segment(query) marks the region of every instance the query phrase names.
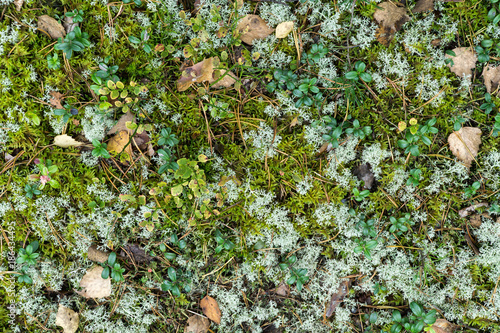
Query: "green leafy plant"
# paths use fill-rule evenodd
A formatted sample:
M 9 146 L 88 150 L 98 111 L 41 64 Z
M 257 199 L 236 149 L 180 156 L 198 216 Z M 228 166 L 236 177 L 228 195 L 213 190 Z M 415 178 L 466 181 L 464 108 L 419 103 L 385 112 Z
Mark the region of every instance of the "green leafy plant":
M 369 325 L 364 331 L 364 333 L 373 333 L 373 325 L 376 323 L 378 316 L 376 312 L 372 312 L 371 314 L 367 314 L 367 313 L 363 315 L 365 321 L 368 321 Z
M 393 311 L 393 315 L 392 318 L 394 322 L 391 328 L 390 333 L 397 333 L 401 332 L 403 328 L 407 331 L 411 333 L 418 333 L 422 331 L 426 325 L 433 325 L 436 321 L 436 310 L 432 310 L 428 312 L 425 312 L 423 307 L 419 304 L 415 302 L 410 302 L 410 308 L 412 313 L 407 317 L 402 317 L 400 312 L 397 310 Z
M 187 245 L 187 244 L 185 240 L 179 240 L 177 235 L 176 234 L 172 234 L 170 238 L 171 243 L 175 246 L 176 246 L 181 250 L 185 249 Z M 176 258 L 176 254 L 172 252 L 166 252 L 167 248 L 165 244 L 161 242 L 160 247 L 160 249 L 165 256 L 168 260 L 173 260 Z
M 355 186 L 352 191 L 354 198 L 357 201 L 361 201 L 367 197 L 369 196 L 370 192 L 369 190 L 365 190 L 359 191 Z
M 172 151 L 169 149 L 159 149 L 157 152 L 161 160 L 164 162 L 160 167 L 158 172 L 161 174 L 170 169 L 176 171 L 179 167 L 178 163 L 173 159 Z
M 453 120 L 454 126 L 453 124 L 454 130 L 455 131 L 459 131 L 461 128 L 463 123 L 464 123 L 468 120 L 459 115 L 453 118 Z
M 337 123 L 336 119 L 332 117 L 327 115 L 322 117 L 321 121 L 316 121 L 311 124 L 313 128 L 323 127 L 326 133 L 322 137 L 325 141 L 329 143 L 333 148 L 337 148 L 339 145 L 339 139 L 345 127 L 345 125 L 341 123 Z
M 287 90 L 293 91 L 298 85 L 298 77 L 292 70 L 288 70 L 276 69 L 274 72 L 274 80 L 276 81 L 271 81 L 266 87 L 269 93 L 274 92 L 276 88 L 283 90 Z
M 301 290 L 303 286 L 309 279 L 307 275 L 307 269 L 297 269 L 293 267 L 297 260 L 297 256 L 293 255 L 289 257 L 284 261 L 278 265 L 283 270 L 289 270 L 291 275 L 286 282 L 289 285 L 293 285 L 295 282 L 298 291 L 302 291 Z
M 39 190 L 43 190 L 47 183 L 53 188 L 56 189 L 60 188 L 60 184 L 57 180 L 53 178 L 55 173 L 58 171 L 58 167 L 55 165 L 53 165 L 50 159 L 45 160 L 47 161 L 40 160 L 40 162 L 36 164 L 40 174 L 32 174 L 29 176 L 29 180 L 40 181 L 40 185 L 38 188 Z
M 160 133 L 160 138 L 158 141 L 158 145 L 167 145 L 171 147 L 172 147 L 179 143 L 179 141 L 174 133 L 172 133 L 172 129 L 169 127 L 165 128 L 163 128 Z
M 215 233 L 215 239 L 218 245 L 215 249 L 216 254 L 217 253 L 220 253 L 223 249 L 228 250 L 228 251 L 234 248 L 235 248 L 235 244 L 228 239 L 224 237 L 223 237 L 222 233 L 218 230 L 216 230 Z
M 481 110 L 484 110 L 485 114 L 489 114 L 496 106 L 494 102 L 493 103 L 491 95 L 490 93 L 486 93 L 485 96 L 485 101 L 480 107 Z M 500 17 L 500 14 L 499 15 Z
M 50 53 L 48 56 L 47 54 L 47 64 L 49 69 L 56 70 L 60 68 L 60 63 L 57 52 L 56 54 L 55 52 L 51 57 Z
M 366 258 L 370 260 L 372 259 L 370 251 L 374 249 L 378 244 L 378 240 L 376 239 L 370 240 L 368 241 L 359 238 L 355 239 L 355 241 L 358 245 L 354 248 L 354 253 L 359 253 L 363 252 Z
M 344 131 L 349 134 L 353 134 L 354 136 L 359 138 L 362 140 L 368 135 L 372 133 L 372 131 L 371 126 L 366 126 L 362 127 L 361 128 L 360 123 L 356 118 L 353 122 L 353 126 L 352 128 L 348 128 Z
M 133 2 L 136 6 L 141 6 L 142 2 L 141 0 L 122 0 L 124 4 L 128 4 Z
M 374 227 L 376 220 L 372 219 L 367 219 L 369 220 L 360 220 L 357 224 L 357 226 L 358 230 L 362 231 L 364 237 L 375 237 L 377 236 L 377 232 L 376 232 Z
M 121 268 L 120 264 L 116 262 L 116 254 L 115 252 L 111 252 L 107 260 L 104 264 L 102 264 L 103 268 L 104 268 L 101 274 L 102 279 L 107 279 L 110 275 L 112 279 L 112 280 L 116 282 L 119 282 L 124 281 L 123 273 L 125 272 L 125 268 Z
M 101 78 L 101 82 L 98 84 L 101 85 L 103 81 L 104 82 L 111 80 L 116 83 L 120 80 L 116 74 L 120 66 L 116 65 L 110 66 L 108 65 L 111 57 L 109 56 L 108 56 L 104 58 L 103 62 L 99 63 L 99 70 L 92 74 L 92 76 L 95 76 Z M 95 81 L 93 78 L 91 80 Z
M 487 17 L 490 22 L 492 22 L 493 25 L 497 25 L 500 21 L 500 14 L 497 14 L 497 12 L 496 8 L 492 7 L 488 12 Z M 496 0 L 495 3 L 497 2 Z
M 39 246 L 39 242 L 35 240 L 28 245 L 25 250 L 24 248 L 19 249 L 18 257 L 15 261 L 19 264 L 25 264 L 29 266 L 33 266 L 36 265 L 37 260 L 35 260 L 39 257 L 39 253 L 35 252 L 38 250 Z
M 26 197 L 32 199 L 34 195 L 40 195 L 41 193 L 42 192 L 38 189 L 38 185 L 34 184 L 30 185 L 31 184 L 26 184 L 25 187 Z
M 142 92 L 146 92 L 148 89 L 144 86 L 138 86 L 135 81 L 130 81 L 129 85 L 127 86 L 121 81 L 114 82 L 113 80 L 104 81 L 101 77 L 94 75 L 91 77 L 95 84 L 90 87 L 96 94 L 100 95 L 100 99 L 99 110 L 107 110 L 112 107 L 122 108 L 122 112 L 126 113 L 132 109 L 132 107 L 138 103 L 139 99 L 137 95 Z M 135 94 L 135 98 L 131 96 Z
M 92 142 L 94 148 L 92 151 L 92 155 L 96 157 L 110 158 L 111 157 L 108 151 L 107 150 L 107 145 L 108 144 L 99 142 L 97 139 L 93 139 Z
M 321 44 L 313 44 L 308 52 L 304 54 L 301 63 L 307 63 L 305 62 L 310 61 L 313 63 L 317 63 L 320 59 L 324 57 L 328 54 L 329 50 L 328 48 Z
M 66 103 L 65 103 L 63 109 L 56 109 L 54 110 L 54 114 L 58 116 L 62 116 L 63 118 L 63 122 L 66 123 L 67 123 L 71 116 L 78 114 L 78 110 L 74 108 L 70 105 Z
M 410 215 L 411 214 L 407 213 L 402 217 L 398 218 L 396 218 L 392 216 L 390 217 L 390 221 L 392 225 L 390 226 L 389 231 L 392 233 L 397 233 L 398 235 L 409 230 L 409 226 L 415 225 L 414 224 L 414 222 L 410 219 Z
M 164 280 L 160 288 L 164 291 L 170 291 L 176 297 L 180 297 L 182 288 L 186 292 L 190 292 L 191 290 L 190 284 L 191 280 L 187 278 L 181 278 L 178 273 L 173 267 L 169 267 L 167 271 L 168 276 L 169 280 Z
M 464 192 L 464 197 L 468 199 L 469 198 L 473 197 L 476 193 L 477 190 L 481 187 L 481 183 L 479 181 L 475 181 L 472 185 L 466 188 Z
M 410 121 L 411 127 L 406 129 L 405 139 L 401 140 L 398 140 L 397 145 L 401 148 L 405 149 L 405 154 L 411 153 L 411 155 L 415 156 L 419 156 L 420 154 L 418 143 L 421 140 L 425 145 L 430 146 L 432 142 L 426 135 L 429 134 L 434 134 L 438 133 L 438 129 L 432 126 L 437 122 L 436 117 L 429 120 L 423 125 L 418 125 L 416 120 L 412 118 Z
M 151 45 L 146 42 L 149 40 L 149 35 L 146 28 L 140 33 L 140 38 L 133 36 L 129 36 L 129 41 L 135 45 L 142 48 L 146 53 L 151 53 L 152 49 Z
M 78 23 L 83 22 L 83 14 L 84 14 L 83 10 L 74 9 L 73 11 L 67 12 L 65 14 L 66 17 L 72 17 L 74 23 Z
M 368 83 L 372 81 L 372 77 L 369 73 L 365 72 L 366 66 L 363 62 L 359 61 L 357 61 L 354 66 L 354 71 L 349 71 L 351 72 L 346 73 L 345 77 L 350 80 L 357 81 L 360 79 Z
M 500 132 L 500 114 L 499 114 L 494 117 L 495 122 L 493 126 L 492 135 L 493 137 L 497 137 Z
M 67 34 L 64 40 L 60 37 L 57 44 L 53 47 L 57 50 L 62 50 L 65 54 L 67 59 L 71 59 L 73 52 L 78 52 L 83 51 L 86 47 L 90 46 L 89 35 L 85 32 L 82 33 L 80 28 L 77 25 L 74 30 Z
M 489 53 L 491 48 L 493 45 L 493 41 L 488 39 L 489 40 L 484 40 L 481 42 L 481 46 L 479 46 L 479 45 L 475 47 L 475 51 L 477 52 L 477 58 L 480 63 L 484 63 L 489 61 L 490 59 Z
M 445 64 L 452 66 L 454 66 L 454 62 L 453 59 L 449 58 L 446 58 L 445 60 Z M 445 53 L 446 54 L 453 57 L 456 57 L 456 53 L 454 51 L 450 50 L 446 50 Z
M 303 105 L 312 106 L 315 101 L 319 99 L 322 95 L 319 89 L 316 85 L 317 81 L 317 78 L 307 79 L 303 80 L 301 85 L 299 85 L 298 89 L 293 89 L 293 95 L 299 98 L 295 103 L 295 107 L 299 107 Z M 309 95 L 311 94 L 316 94 L 313 100 Z
M 418 168 L 410 170 L 410 174 L 409 178 L 406 183 L 407 187 L 408 186 L 412 185 L 416 187 L 419 185 L 421 173 L 423 172 L 419 169 Z
M 383 293 L 387 291 L 387 287 L 386 287 L 378 282 L 377 281 L 373 287 L 375 296 L 376 295 Z

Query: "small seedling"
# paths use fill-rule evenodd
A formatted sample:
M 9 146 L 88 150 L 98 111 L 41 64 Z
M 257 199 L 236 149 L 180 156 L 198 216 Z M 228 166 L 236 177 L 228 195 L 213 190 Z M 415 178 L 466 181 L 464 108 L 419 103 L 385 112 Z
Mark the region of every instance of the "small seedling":
M 25 264 L 28 266 L 32 266 L 36 265 L 36 260 L 39 256 L 39 253 L 35 252 L 37 251 L 39 246 L 39 242 L 35 240 L 35 241 L 31 242 L 26 248 L 26 249 L 23 248 L 19 249 L 19 253 L 18 257 L 16 261 L 19 264 Z
M 158 152 L 157 152 L 160 158 L 164 163 L 161 167 L 160 167 L 158 172 L 161 174 L 170 169 L 175 171 L 175 170 L 179 169 L 179 166 L 177 162 L 173 159 L 172 152 L 170 149 L 159 149 Z
M 389 230 L 392 233 L 397 233 L 398 235 L 409 230 L 408 226 L 410 225 L 410 226 L 414 224 L 414 222 L 410 220 L 410 215 L 411 214 L 407 213 L 403 216 L 405 217 L 396 218 L 391 216 L 390 219 L 391 224 L 392 224 Z
M 56 54 L 55 52 L 51 57 L 50 53 L 48 56 L 47 54 L 47 64 L 49 69 L 56 70 L 60 68 L 60 63 L 57 52 Z
M 234 248 L 235 246 L 235 244 L 226 238 L 223 237 L 222 233 L 218 230 L 216 230 L 215 233 L 215 238 L 218 245 L 215 249 L 216 254 L 217 253 L 220 253 L 223 249 L 228 250 L 230 250 Z
M 165 128 L 163 128 L 160 133 L 160 138 L 158 141 L 158 145 L 167 145 L 171 147 L 172 147 L 179 143 L 179 141 L 174 133 L 172 133 L 172 129 L 169 127 Z
M 356 118 L 353 122 L 353 126 L 352 128 L 348 128 L 344 131 L 349 134 L 353 134 L 354 136 L 359 138 L 362 140 L 367 136 L 372 133 L 372 130 L 370 126 L 366 126 L 362 127 L 361 128 L 360 123 Z
M 366 66 L 363 62 L 359 61 L 358 60 L 355 64 L 354 69 L 356 70 L 346 73 L 345 77 L 350 80 L 357 81 L 360 79 L 365 82 L 368 83 L 372 81 L 372 77 L 369 73 L 365 72 Z
M 40 195 L 41 193 L 42 192 L 38 189 L 38 185 L 34 184 L 30 185 L 31 184 L 26 184 L 25 189 L 26 193 L 26 197 L 32 199 L 34 195 Z
M 54 110 L 54 114 L 58 116 L 62 116 L 63 118 L 63 122 L 66 123 L 67 123 L 70 117 L 74 115 L 78 114 L 78 110 L 74 108 L 70 105 L 65 103 L 64 108 L 62 109 L 56 109 Z
M 359 191 L 356 187 L 355 189 L 354 187 L 352 192 L 355 200 L 359 202 L 363 200 L 365 198 L 369 196 L 370 192 L 369 190 L 365 190 Z
M 310 279 L 307 275 L 307 269 L 297 269 L 293 267 L 297 260 L 296 256 L 292 255 L 287 259 L 283 262 L 278 265 L 283 270 L 289 270 L 291 275 L 286 282 L 287 284 L 292 285 L 295 283 L 298 291 L 301 291 L 303 284 L 307 282 Z
M 416 187 L 419 185 L 420 177 L 422 172 L 419 168 L 410 170 L 410 174 L 409 178 L 406 183 L 407 187 L 408 186 L 412 185 Z
M 74 23 L 78 23 L 83 22 L 83 14 L 84 14 L 83 10 L 74 9 L 73 11 L 67 12 L 65 14 L 66 17 L 72 17 Z
M 477 190 L 481 187 L 481 183 L 478 181 L 476 181 L 470 186 L 465 189 L 464 196 L 467 200 L 475 195 Z
M 97 139 L 93 139 L 92 142 L 94 147 L 95 147 L 92 151 L 92 155 L 96 157 L 110 158 L 111 157 L 108 151 L 107 150 L 107 144 L 105 143 L 100 143 Z
M 480 107 L 481 110 L 484 110 L 485 114 L 489 114 L 496 106 L 494 102 L 493 104 L 492 98 L 490 93 L 486 93 L 485 96 L 485 103 L 483 103 Z
M 364 253 L 366 258 L 370 260 L 372 259 L 370 251 L 374 249 L 378 244 L 378 240 L 376 239 L 368 241 L 363 240 L 359 238 L 355 240 L 358 245 L 354 249 L 354 253 L 359 253 L 363 252 Z
M 413 333 L 418 333 L 422 331 L 426 325 L 426 324 L 430 326 L 436 322 L 436 310 L 432 310 L 426 313 L 421 305 L 415 302 L 411 302 L 409 306 L 412 312 L 409 316 L 403 318 L 398 310 L 393 311 L 393 315 L 392 318 L 394 323 L 393 324 L 390 331 L 392 333 L 397 333 L 401 332 L 403 328 L 408 332 Z
M 445 64 L 452 66 L 454 66 L 454 61 L 450 58 L 446 58 L 445 60 Z M 451 50 L 447 50 L 446 52 L 445 50 L 445 54 L 450 55 L 448 56 L 456 57 L 456 53 L 455 52 Z
M 140 38 L 133 36 L 129 36 L 129 41 L 135 45 L 139 46 L 137 47 L 142 47 L 145 52 L 147 53 L 151 53 L 152 49 L 151 45 L 146 42 L 149 40 L 149 35 L 146 29 L 144 29 L 141 33 Z
M 125 272 L 125 269 L 120 267 L 120 264 L 116 262 L 116 254 L 115 252 L 111 252 L 107 260 L 103 265 L 104 268 L 101 274 L 102 279 L 106 279 L 111 275 L 112 280 L 116 282 L 124 281 L 123 273 Z
M 67 34 L 64 40 L 60 37 L 57 44 L 53 48 L 57 50 L 62 50 L 65 54 L 67 59 L 71 59 L 73 52 L 78 52 L 83 51 L 86 47 L 90 46 L 89 35 L 85 32 L 82 33 L 78 25 L 74 30 Z
M 37 165 L 37 167 L 41 173 L 37 174 L 32 174 L 29 176 L 29 180 L 40 181 L 40 186 L 37 188 L 42 191 L 47 183 L 53 188 L 56 189 L 60 188 L 60 184 L 57 180 L 53 179 L 54 174 L 58 171 L 58 167 L 56 165 L 52 165 L 51 159 L 48 159 L 44 162 L 42 159 Z
M 170 291 L 175 297 L 179 297 L 181 294 L 181 288 L 186 292 L 190 292 L 191 288 L 189 284 L 191 280 L 187 279 L 181 279 L 177 272 L 173 267 L 169 267 L 167 271 L 169 280 L 164 280 L 160 288 L 164 291 Z

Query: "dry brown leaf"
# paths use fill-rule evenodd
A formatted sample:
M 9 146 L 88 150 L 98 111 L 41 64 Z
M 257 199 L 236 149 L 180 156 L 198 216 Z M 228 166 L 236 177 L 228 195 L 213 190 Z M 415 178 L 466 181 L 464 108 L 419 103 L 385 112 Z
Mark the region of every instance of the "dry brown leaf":
M 50 104 L 55 108 L 57 109 L 61 109 L 65 108 L 61 105 L 63 95 L 60 93 L 56 91 L 54 91 L 50 92 L 51 97 L 52 96 L 50 100 Z
M 472 69 L 474 69 L 477 61 L 477 57 L 474 51 L 467 47 L 459 47 L 452 50 L 456 55 L 455 57 L 451 56 L 447 54 L 445 56 L 453 60 L 453 67 L 451 64 L 447 64 L 451 71 L 461 78 L 465 76 L 472 76 Z
M 349 292 L 350 280 L 342 281 L 336 293 L 333 294 L 326 313 L 326 317 L 331 317 L 335 311 L 337 306 L 342 302 L 345 297 Z
M 187 90 L 193 83 L 197 82 L 197 83 L 211 80 L 213 76 L 214 68 L 214 58 L 208 58 L 190 67 L 186 68 L 183 72 L 181 76 L 177 81 L 177 88 L 179 92 Z
M 56 20 L 53 18 L 47 15 L 43 15 L 38 17 L 38 29 L 42 30 L 48 34 L 51 38 L 56 39 L 60 37 L 64 37 L 66 34 L 64 27 Z
M 114 135 L 110 140 L 107 145 L 107 148 L 109 152 L 113 152 L 117 153 L 126 152 L 129 156 L 128 160 L 131 161 L 132 159 L 132 148 L 131 144 L 127 144 L 129 143 L 130 136 L 127 131 L 123 130 Z
M 467 217 L 469 214 L 469 213 L 474 211 L 478 208 L 483 207 L 488 207 L 488 203 L 485 202 L 481 203 L 475 204 L 460 210 L 458 212 L 460 217 L 463 218 Z
M 405 7 L 400 7 L 391 2 L 383 2 L 377 6 L 383 9 L 376 9 L 374 14 L 374 18 L 380 26 L 393 30 L 393 32 L 399 31 L 404 23 L 408 22 L 411 18 L 407 15 L 407 11 Z
M 466 167 L 470 167 L 472 162 L 478 153 L 481 142 L 481 136 L 482 132 L 479 128 L 469 127 L 462 127 L 458 132 L 456 131 L 449 135 L 448 140 L 449 145 L 452 152 L 458 159 L 464 163 Z
M 457 325 L 455 325 L 449 322 L 445 319 L 437 319 L 435 323 L 433 324 L 431 328 L 433 328 L 435 332 L 436 333 L 453 333 L 457 327 Z
M 434 8 L 434 0 L 418 0 L 415 6 L 412 11 L 412 13 L 418 13 L 427 11 L 435 9 Z
M 378 27 L 375 34 L 377 41 L 378 41 L 383 45 L 387 47 L 389 47 L 390 44 L 394 37 L 394 35 L 395 31 L 390 28 L 384 27 L 385 26 L 381 26 L 379 27 Z
M 275 29 L 270 28 L 264 20 L 257 15 L 249 14 L 244 17 L 240 20 L 238 24 L 237 29 L 241 35 L 241 40 L 247 44 L 252 45 L 254 39 L 261 39 L 266 37 L 270 35 Z
M 473 227 L 477 228 L 481 226 L 482 222 L 481 218 L 482 214 L 475 214 L 470 217 L 469 221 L 472 227 Z
M 490 65 L 486 66 L 485 66 L 482 73 L 484 82 L 485 85 L 488 93 L 495 91 L 498 87 L 500 83 L 500 66 L 498 67 L 494 67 Z
M 111 278 L 102 279 L 101 275 L 103 270 L 103 268 L 99 266 L 96 266 L 88 270 L 80 282 L 80 286 L 84 289 L 81 291 L 75 291 L 81 296 L 87 298 L 100 298 L 107 297 L 111 295 Z
M 93 245 L 89 247 L 87 253 L 87 258 L 92 261 L 103 263 L 106 262 L 109 256 L 109 254 L 107 252 L 96 249 L 98 248 L 94 245 Z
M 64 333 L 74 333 L 77 331 L 79 324 L 79 317 L 78 313 L 60 304 L 57 313 L 55 323 L 58 326 L 62 327 Z
M 283 22 L 279 24 L 278 25 L 276 28 L 276 38 L 286 38 L 291 31 L 292 31 L 294 26 L 294 22 L 293 21 L 289 21 L 287 22 Z
M 68 34 L 75 29 L 74 28 L 78 26 L 80 24 L 73 22 L 73 17 L 71 17 L 65 16 L 63 24 L 63 28 L 64 27 L 67 34 Z
M 221 318 L 221 312 L 218 305 L 217 301 L 213 298 L 207 295 L 200 302 L 200 307 L 201 307 L 204 314 L 206 316 L 215 323 L 220 324 Z
M 130 121 L 131 122 L 135 122 L 135 118 L 134 114 L 129 111 L 128 112 L 122 115 L 118 121 L 107 133 L 107 135 L 113 134 L 120 131 L 127 131 L 128 135 L 132 135 L 133 131 L 132 130 L 127 128 L 126 126 L 126 122 Z
M 15 0 L 14 3 L 17 11 L 21 11 L 23 3 L 24 3 L 24 0 Z
M 298 123 L 298 117 L 294 117 L 291 122 L 290 125 L 290 127 L 293 127 L 297 125 Z
M 149 143 L 147 149 L 147 154 L 151 157 L 155 155 L 155 152 L 151 143 Z
M 64 135 L 57 135 L 54 139 L 54 145 L 64 148 L 73 147 L 77 147 L 83 145 L 84 143 L 77 141 L 70 136 L 66 134 L 62 134 Z
M 199 315 L 194 315 L 190 317 L 189 317 L 187 321 L 187 325 L 184 330 L 184 333 L 205 333 L 209 330 L 210 323 L 208 319 Z
M 276 290 L 276 294 L 284 297 L 288 296 L 290 292 L 290 289 L 288 285 L 284 283 L 281 283 Z
M 209 82 L 210 83 L 217 81 L 216 83 L 211 86 L 213 88 L 217 88 L 224 87 L 228 88 L 232 86 L 236 81 L 236 75 L 231 72 L 232 71 L 227 71 L 223 69 L 220 70 L 220 76 L 218 76 L 223 78 L 218 81 L 217 80 L 217 79 L 212 78 Z

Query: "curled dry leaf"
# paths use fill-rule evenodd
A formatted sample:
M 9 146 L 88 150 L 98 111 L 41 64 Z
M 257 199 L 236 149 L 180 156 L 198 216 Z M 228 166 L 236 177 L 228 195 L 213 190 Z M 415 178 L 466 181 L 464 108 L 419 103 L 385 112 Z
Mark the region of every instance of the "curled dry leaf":
M 287 37 L 289 33 L 293 30 L 294 24 L 294 22 L 293 21 L 289 21 L 287 22 L 283 22 L 279 24 L 278 25 L 276 28 L 276 38 L 283 38 Z
M 378 5 L 382 9 L 377 9 L 374 14 L 374 18 L 379 25 L 392 30 L 393 33 L 399 31 L 404 23 L 408 22 L 411 18 L 407 15 L 407 11 L 405 7 L 400 7 L 391 2 L 384 2 Z
M 252 45 L 254 39 L 262 39 L 270 35 L 275 29 L 270 28 L 264 20 L 257 15 L 249 14 L 244 17 L 240 20 L 238 24 L 237 29 L 241 35 L 241 40 L 247 44 Z
M 57 135 L 54 139 L 54 145 L 64 148 L 73 147 L 77 147 L 83 145 L 83 143 L 78 141 L 77 141 L 70 136 L 65 134 L 61 135 Z
M 209 319 L 218 324 L 220 324 L 221 318 L 221 312 L 218 305 L 217 301 L 213 298 L 207 295 L 200 302 L 200 307 L 202 308 L 203 314 L 209 318 Z
M 126 122 L 135 122 L 135 116 L 132 112 L 128 111 L 128 112 L 122 115 L 118 121 L 107 133 L 108 135 L 113 134 L 120 131 L 127 131 L 130 136 L 134 132 L 130 129 L 126 127 Z
M 459 210 L 459 215 L 462 219 L 463 218 L 467 217 L 470 213 L 474 211 L 478 208 L 483 207 L 488 207 L 488 203 L 484 202 L 482 203 L 480 203 L 472 205 L 463 209 Z
M 485 66 L 482 73 L 484 82 L 485 85 L 488 93 L 495 91 L 498 87 L 500 83 L 500 67 L 494 67 L 490 65 L 486 66 Z
M 391 29 L 383 26 L 379 26 L 381 27 L 378 27 L 375 34 L 377 41 L 378 41 L 383 45 L 387 47 L 389 47 L 389 46 L 391 42 L 394 37 L 394 31 Z
M 412 11 L 412 13 L 418 13 L 427 11 L 435 9 L 434 8 L 434 0 L 418 0 L 415 6 Z
M 449 65 L 451 71 L 461 78 L 465 76 L 472 76 L 472 69 L 474 69 L 477 61 L 477 57 L 475 53 L 471 48 L 463 47 L 459 47 L 452 50 L 456 55 L 455 57 L 451 56 L 447 54 L 445 56 L 453 60 L 453 66 Z
M 469 221 L 472 227 L 477 228 L 479 228 L 480 227 L 482 223 L 481 216 L 483 216 L 487 217 L 487 215 L 483 213 L 484 214 L 475 214 L 470 217 Z
M 187 324 L 184 330 L 184 333 L 205 333 L 209 330 L 210 323 L 208 319 L 199 315 L 194 315 L 190 317 L 189 317 L 187 321 Z
M 479 128 L 469 127 L 463 127 L 458 131 L 456 131 L 449 135 L 448 140 L 449 145 L 452 152 L 458 159 L 464 163 L 466 167 L 470 167 L 473 160 L 474 160 L 478 153 L 481 142 L 481 136 L 482 132 Z
M 177 81 L 177 87 L 178 91 L 186 91 L 192 84 L 204 82 L 213 83 L 212 88 L 228 87 L 232 86 L 236 81 L 236 75 L 230 71 L 223 69 L 216 69 L 220 62 L 218 57 L 210 57 L 190 67 L 187 67 L 183 72 L 181 76 Z
M 16 9 L 18 12 L 21 11 L 23 3 L 24 3 L 24 0 L 15 0 L 14 2 Z
M 435 323 L 433 324 L 431 328 L 434 329 L 435 333 L 453 333 L 458 326 L 453 324 L 449 322 L 445 319 L 437 319 Z
M 349 292 L 350 280 L 342 281 L 336 293 L 333 294 L 326 313 L 326 317 L 331 317 L 335 311 L 337 306 L 342 302 L 345 297 Z
M 58 326 L 62 327 L 64 333 L 74 333 L 77 331 L 79 324 L 79 317 L 78 313 L 60 304 L 57 313 L 55 323 Z
M 128 160 L 131 161 L 132 159 L 132 148 L 131 144 L 127 144 L 129 143 L 130 136 L 127 131 L 124 130 L 119 132 L 112 137 L 108 143 L 107 147 L 109 152 L 113 152 L 118 153 L 125 152 L 129 155 Z
M 80 296 L 87 298 L 100 298 L 107 297 L 111 295 L 111 278 L 102 279 L 101 275 L 103 270 L 103 268 L 99 266 L 95 266 L 87 271 L 80 282 L 80 286 L 84 289 L 81 291 L 76 291 Z
M 78 23 L 73 22 L 73 17 L 69 17 L 65 16 L 64 20 L 63 25 L 67 34 L 74 30 L 74 28 L 78 26 Z
M 89 247 L 87 253 L 87 258 L 92 261 L 103 263 L 106 262 L 109 256 L 109 254 L 107 252 L 96 249 L 98 248 L 94 245 L 93 245 Z
M 64 27 L 56 20 L 53 18 L 47 15 L 43 15 L 38 17 L 38 29 L 42 30 L 48 34 L 51 38 L 55 39 L 64 37 L 66 34 Z
M 56 91 L 54 91 L 50 92 L 51 97 L 52 96 L 50 100 L 50 104 L 55 108 L 58 109 L 62 109 L 64 108 L 61 103 L 63 95 L 60 93 Z
M 288 296 L 290 292 L 290 289 L 288 285 L 284 283 L 282 283 L 275 289 L 276 294 L 284 297 Z

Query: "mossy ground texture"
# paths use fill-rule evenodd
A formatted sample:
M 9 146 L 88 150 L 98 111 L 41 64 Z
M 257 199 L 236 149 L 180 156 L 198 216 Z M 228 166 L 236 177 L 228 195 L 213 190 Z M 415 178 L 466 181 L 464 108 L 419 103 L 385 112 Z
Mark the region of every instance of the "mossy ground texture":
M 60 304 L 73 310 L 79 317 L 78 332 L 184 332 L 189 316 L 209 316 L 211 332 L 438 332 L 433 320 L 444 319 L 454 327 L 441 332 L 500 332 L 500 202 L 499 101 L 494 83 L 488 94 L 482 73 L 485 66 L 495 67 L 500 59 L 499 4 L 490 0 L 426 1 L 427 11 L 413 0 L 394 3 L 349 0 L 249 1 L 211 0 L 73 1 L 0 0 L 0 263 L 0 332 L 28 332 L 63 331 L 55 322 Z M 112 274 L 110 295 L 102 298 L 82 297 L 80 282 L 87 271 L 100 264 L 89 253 L 89 248 L 115 254 L 123 276 Z M 452 153 L 447 138 L 463 126 L 481 129 L 481 144 L 469 167 Z M 43 14 L 63 24 L 73 10 L 78 28 L 59 41 L 38 26 Z M 458 75 L 449 69 L 460 61 L 452 50 L 465 46 L 478 57 L 469 74 Z M 392 6 L 408 16 L 389 27 L 375 20 L 376 12 Z M 248 39 L 249 30 L 239 23 L 249 15 L 260 16 L 268 33 Z M 221 311 L 220 324 L 199 303 L 207 295 L 214 298 Z M 293 29 L 282 39 L 274 31 L 282 22 L 293 22 Z M 81 144 L 53 144 L 65 134 Z M 109 131 L 121 119 L 119 131 Z

